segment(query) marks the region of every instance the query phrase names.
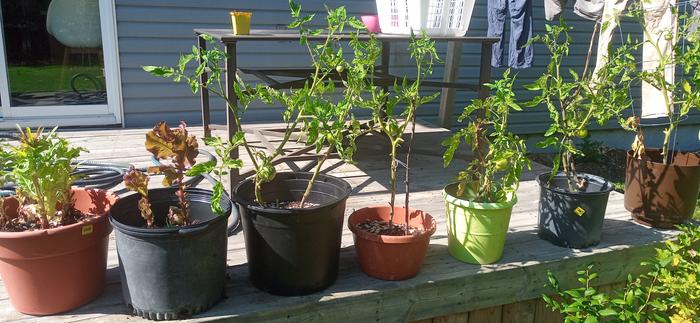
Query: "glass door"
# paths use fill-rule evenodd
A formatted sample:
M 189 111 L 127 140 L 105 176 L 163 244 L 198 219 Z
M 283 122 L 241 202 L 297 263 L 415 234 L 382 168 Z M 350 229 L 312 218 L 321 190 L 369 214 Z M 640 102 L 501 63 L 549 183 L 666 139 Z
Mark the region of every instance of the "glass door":
M 0 77 L 0 128 L 14 127 L 14 123 L 31 126 L 36 125 L 52 126 L 110 124 L 121 123 L 121 110 L 114 16 L 114 5 L 111 0 L 0 0 Z

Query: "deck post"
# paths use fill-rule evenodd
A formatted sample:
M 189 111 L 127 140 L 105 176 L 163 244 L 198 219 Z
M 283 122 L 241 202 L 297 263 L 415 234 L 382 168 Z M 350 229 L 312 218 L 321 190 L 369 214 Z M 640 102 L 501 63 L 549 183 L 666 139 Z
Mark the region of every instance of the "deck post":
M 481 99 L 487 99 L 490 93 L 489 88 L 485 84 L 491 81 L 491 70 L 492 48 L 493 43 L 487 42 L 483 42 L 481 46 L 481 60 L 479 78 L 479 86 L 478 97 Z
M 206 87 L 200 87 L 200 98 L 201 106 L 202 122 L 204 134 L 204 138 L 207 138 L 211 136 L 210 121 L 210 115 L 209 92 Z M 206 41 L 200 34 L 196 34 L 198 41 L 197 40 L 199 52 L 206 50 Z M 208 74 L 205 70 L 201 75 L 199 80 L 200 84 L 206 84 L 208 78 Z M 201 64 L 204 62 L 202 57 L 200 55 L 199 63 Z
M 237 131 L 238 127 L 236 123 L 232 109 L 238 105 L 237 96 L 234 87 L 236 80 L 237 63 L 236 52 L 237 51 L 236 42 L 226 42 L 226 52 L 227 56 L 225 69 L 226 73 L 226 95 L 229 99 L 230 104 L 235 106 L 227 106 L 226 112 L 227 120 L 227 136 L 226 141 L 230 140 Z M 229 169 L 229 194 L 233 194 L 233 188 L 241 179 L 239 175 L 240 174 L 238 169 Z M 239 149 L 237 148 L 231 151 L 230 158 L 234 159 L 239 157 Z

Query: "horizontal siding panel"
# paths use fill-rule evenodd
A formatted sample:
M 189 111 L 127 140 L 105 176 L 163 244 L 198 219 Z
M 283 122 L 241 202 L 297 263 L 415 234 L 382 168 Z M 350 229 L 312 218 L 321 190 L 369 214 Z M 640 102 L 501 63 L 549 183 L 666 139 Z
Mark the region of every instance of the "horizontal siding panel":
M 164 79 L 153 77 L 141 70 L 141 65 L 174 65 L 181 53 L 188 52 L 195 42 L 193 28 L 231 28 L 228 12 L 232 8 L 253 11 L 253 28 L 276 29 L 284 28 L 290 20 L 287 1 L 151 0 L 116 0 L 117 21 L 125 119 L 126 126 L 147 126 L 158 120 L 176 121 L 181 119 L 193 124 L 200 123 L 199 98 L 191 93 L 184 84 L 174 84 Z M 293 42 L 252 42 L 238 44 L 238 67 L 259 68 L 303 67 L 309 63 L 308 55 L 303 47 Z M 572 68 L 581 73 L 590 39 L 593 23 L 573 15 L 573 3 L 568 3 L 564 16 L 568 24 L 575 29 L 571 34 L 574 40 L 565 69 Z M 533 68 L 517 71 L 516 91 L 520 99 L 525 100 L 534 94 L 522 89 L 522 85 L 533 81 L 545 71 L 550 56 L 544 47 L 539 44 L 534 47 L 535 55 Z M 514 114 L 511 122 L 514 130 L 528 134 L 541 133 L 549 121 L 547 112 L 541 108 L 531 108 Z M 376 12 L 374 0 L 339 1 L 335 0 L 301 0 L 302 6 L 306 12 L 324 12 L 324 3 L 331 7 L 343 5 L 353 14 Z M 480 46 L 468 45 L 463 46 L 458 82 L 475 83 L 478 79 Z M 406 51 L 406 43 L 392 43 L 391 72 L 398 75 L 414 75 L 413 65 Z M 264 107 L 257 102 L 247 113 L 245 122 L 264 122 L 279 121 L 280 107 Z M 485 36 L 487 31 L 486 2 L 478 0 L 467 36 Z M 542 2 L 537 0 L 534 4 L 534 34 L 542 33 L 545 25 Z M 457 115 L 477 95 L 471 92 L 457 91 L 454 111 Z M 419 109 L 418 115 L 425 120 L 435 121 L 438 108 L 437 100 Z M 222 102 L 213 99 L 212 115 L 214 122 L 224 122 L 224 107 Z M 625 32 L 639 30 L 635 23 L 623 22 L 622 27 Z M 441 79 L 444 68 L 438 64 L 431 79 Z M 700 115 L 695 111 L 686 124 L 700 123 Z M 494 68 L 492 72 L 493 78 L 498 78 L 506 68 Z M 443 59 L 446 55 L 444 43 L 438 43 L 438 52 Z M 506 26 L 506 44 L 509 36 L 509 25 L 507 21 Z M 246 75 L 245 80 L 254 82 L 255 78 Z M 503 60 L 507 62 L 507 49 Z M 613 124 L 607 127 L 617 127 Z

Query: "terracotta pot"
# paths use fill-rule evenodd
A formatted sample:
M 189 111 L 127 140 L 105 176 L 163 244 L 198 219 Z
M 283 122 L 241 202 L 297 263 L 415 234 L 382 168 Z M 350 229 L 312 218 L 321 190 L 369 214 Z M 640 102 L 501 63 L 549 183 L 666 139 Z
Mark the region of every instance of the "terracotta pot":
M 37 315 L 46 315 L 64 312 L 78 307 L 92 300 L 103 292 L 105 281 L 108 237 L 112 229 L 107 219 L 107 212 L 118 197 L 107 191 L 96 189 L 72 188 L 76 209 L 95 216 L 81 222 L 53 229 L 22 232 L 0 232 L 0 274 L 12 304 L 20 312 Z M 10 197 L 5 204 L 5 210 L 11 216 L 16 214 L 18 202 Z
M 390 216 L 390 208 L 386 206 L 374 206 L 353 211 L 348 220 L 348 227 L 353 233 L 356 251 L 361 269 L 370 276 L 385 280 L 404 280 L 417 275 L 422 265 L 429 245 L 430 238 L 436 229 L 436 222 L 431 215 L 420 210 L 409 209 L 409 225 L 422 230 L 421 234 L 409 236 L 399 236 L 377 235 L 357 228 L 357 225 L 368 220 L 388 221 Z M 395 207 L 394 224 L 405 224 L 404 214 L 405 209 L 401 207 Z
M 700 155 L 694 153 L 676 152 L 671 165 L 662 164 L 661 150 L 657 149 L 647 149 L 643 161 L 632 157 L 632 152 L 628 151 L 627 158 L 624 203 L 626 209 L 631 212 L 634 219 L 644 224 L 659 228 L 672 228 L 677 225 L 685 222 L 692 217 L 700 188 Z

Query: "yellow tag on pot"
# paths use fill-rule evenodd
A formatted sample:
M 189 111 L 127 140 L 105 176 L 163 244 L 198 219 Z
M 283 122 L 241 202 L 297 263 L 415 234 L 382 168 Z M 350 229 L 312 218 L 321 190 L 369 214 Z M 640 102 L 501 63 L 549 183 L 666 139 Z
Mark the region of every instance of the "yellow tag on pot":
M 581 207 L 580 206 L 575 209 L 574 208 L 574 213 L 580 217 L 581 216 L 583 216 L 586 211 Z
M 93 226 L 92 224 L 88 224 L 83 226 L 82 227 L 82 235 L 88 235 L 93 233 Z

